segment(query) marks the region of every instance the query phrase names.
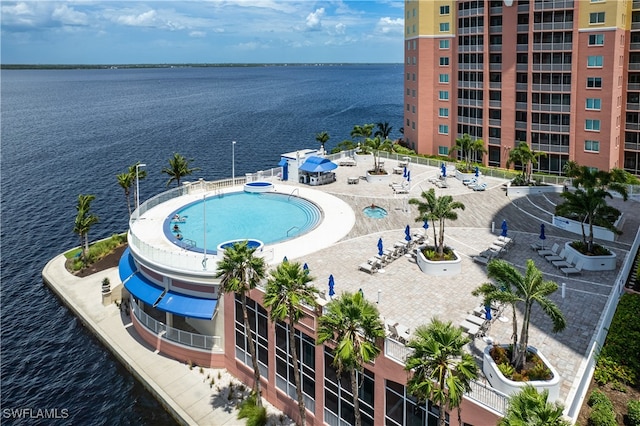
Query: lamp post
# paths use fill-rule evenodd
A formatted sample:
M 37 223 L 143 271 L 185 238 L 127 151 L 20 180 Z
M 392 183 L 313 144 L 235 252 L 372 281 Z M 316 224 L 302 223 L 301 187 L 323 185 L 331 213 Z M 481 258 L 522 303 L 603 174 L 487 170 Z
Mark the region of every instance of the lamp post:
M 136 211 L 139 207 L 139 167 L 144 167 L 147 165 L 143 163 L 137 163 L 135 169 L 136 167 Z
M 236 183 L 235 182 L 235 147 L 236 141 L 232 141 L 232 184 Z

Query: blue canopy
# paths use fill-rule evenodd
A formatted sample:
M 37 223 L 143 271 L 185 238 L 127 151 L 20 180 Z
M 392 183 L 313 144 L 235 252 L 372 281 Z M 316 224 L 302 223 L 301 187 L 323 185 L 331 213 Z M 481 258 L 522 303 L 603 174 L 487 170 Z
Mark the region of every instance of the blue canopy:
M 156 306 L 157 309 L 182 316 L 187 317 L 200 319 L 211 320 L 213 316 L 217 303 L 217 299 L 208 299 L 195 297 L 168 291 L 167 293 Z
M 284 165 L 282 165 L 282 173 L 281 177 L 282 181 L 287 181 L 288 179 L 288 164 L 286 161 Z
M 324 172 L 336 169 L 339 166 L 328 159 L 315 156 L 311 156 L 301 165 L 299 169 L 303 171 L 315 173 Z
M 288 163 L 287 159 L 283 158 L 281 158 L 280 162 L 279 160 L 278 166 L 283 166 L 288 165 Z
M 134 259 L 130 252 L 130 248 L 127 247 L 123 253 L 119 261 L 119 277 L 122 282 L 126 281 L 130 276 L 137 272 L 137 267 L 134 261 Z
M 137 273 L 131 276 L 123 283 L 128 292 L 141 301 L 150 306 L 154 306 L 162 295 L 164 291 L 164 289 L 156 285 L 145 277 Z

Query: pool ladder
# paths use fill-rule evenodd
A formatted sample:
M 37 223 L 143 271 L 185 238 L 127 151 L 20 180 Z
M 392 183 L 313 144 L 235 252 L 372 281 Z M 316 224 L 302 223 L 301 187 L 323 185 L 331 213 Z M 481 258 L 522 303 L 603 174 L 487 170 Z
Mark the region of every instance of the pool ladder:
M 296 226 L 292 226 L 292 227 L 288 229 L 287 233 L 287 237 L 291 236 L 290 235 L 290 232 L 295 229 L 300 230 L 300 227 Z
M 294 188 L 294 189 L 289 195 L 287 201 L 289 201 L 292 196 L 293 196 L 296 191 L 298 192 L 298 197 L 300 197 L 299 190 L 299 188 Z

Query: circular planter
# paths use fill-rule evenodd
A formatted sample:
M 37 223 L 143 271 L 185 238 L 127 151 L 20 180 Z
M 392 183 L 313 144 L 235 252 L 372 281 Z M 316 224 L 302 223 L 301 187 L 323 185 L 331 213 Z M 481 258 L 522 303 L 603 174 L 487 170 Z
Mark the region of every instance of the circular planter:
M 589 271 L 601 271 L 616 270 L 616 254 L 612 252 L 610 255 L 594 256 L 587 256 L 572 247 L 568 241 L 565 245 L 565 257 L 573 256 L 573 265 L 577 264 L 578 262 L 582 262 L 582 269 Z
M 371 174 L 367 170 L 366 177 L 367 182 L 372 183 L 378 183 L 382 182 L 385 183 L 389 182 L 391 178 L 389 173 L 386 173 L 382 175 L 375 174 Z
M 451 276 L 459 274 L 461 271 L 461 257 L 454 249 L 453 252 L 456 258 L 456 259 L 448 261 L 433 261 L 426 259 L 421 250 L 420 249 L 417 253 L 416 261 L 421 271 L 427 275 L 436 276 Z
M 521 389 L 527 385 L 531 385 L 539 391 L 546 389 L 549 391 L 548 401 L 552 402 L 558 400 L 560 388 L 560 377 L 558 373 L 545 357 L 535 347 L 529 346 L 528 351 L 537 355 L 550 370 L 552 374 L 552 379 L 547 381 L 534 381 L 518 382 L 510 380 L 503 375 L 489 353 L 493 345 L 489 345 L 484 349 L 483 360 L 483 372 L 492 387 L 505 394 L 509 395 L 513 395 L 521 391 Z M 509 345 L 498 345 L 502 347 L 506 347 Z

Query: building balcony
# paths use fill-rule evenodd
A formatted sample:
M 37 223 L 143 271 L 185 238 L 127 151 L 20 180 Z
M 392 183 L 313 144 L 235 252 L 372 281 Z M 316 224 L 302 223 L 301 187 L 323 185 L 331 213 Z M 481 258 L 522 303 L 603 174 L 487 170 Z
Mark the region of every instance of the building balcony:
M 501 52 L 502 50 L 502 44 L 493 44 L 489 46 L 489 51 L 492 52 Z
M 568 30 L 572 30 L 575 22 L 550 22 L 548 23 L 534 23 L 534 31 L 547 31 Z
M 516 110 L 520 110 L 524 111 L 528 110 L 528 104 L 525 102 L 516 102 Z
M 489 66 L 489 70 L 492 71 L 501 71 L 502 69 L 502 64 L 500 63 L 490 63 Z
M 640 43 L 630 43 L 630 50 L 640 50 Z
M 534 71 L 571 71 L 572 64 L 533 64 L 532 69 Z
M 518 24 L 517 27 L 517 32 L 522 33 L 528 33 L 529 31 L 529 25 L 525 24 Z
M 537 84 L 532 84 L 532 92 L 562 92 L 571 93 L 571 85 Z
M 476 8 L 461 10 L 458 11 L 458 17 L 482 16 L 484 16 L 484 9 L 485 8 L 481 7 L 480 8 Z
M 526 83 L 516 83 L 516 90 L 523 91 L 527 91 L 528 89 L 528 84 Z
M 534 151 L 542 152 L 555 153 L 560 153 L 569 154 L 569 146 L 565 146 L 549 144 L 532 143 L 531 146 Z
M 520 121 L 516 121 L 515 124 L 515 128 L 521 130 L 527 130 L 527 122 Z
M 502 85 L 501 86 L 501 82 L 490 82 L 489 84 L 489 88 L 492 89 L 501 89 Z
M 634 30 L 640 29 L 640 22 L 632 22 L 631 25 L 631 29 Z
M 458 81 L 458 88 L 468 88 L 479 89 L 483 89 L 483 82 L 479 81 L 480 82 L 462 81 Z
M 488 140 L 489 144 L 494 145 L 501 145 L 501 139 L 499 138 L 493 137 L 489 137 Z
M 626 150 L 640 151 L 640 143 L 635 143 L 625 142 L 624 147 L 625 151 Z
M 528 12 L 529 10 L 529 4 L 518 4 L 517 9 L 518 12 Z
M 528 64 L 518 63 L 516 65 L 516 70 L 519 71 L 528 71 Z
M 457 103 L 457 105 L 461 106 L 465 106 L 482 107 L 483 105 L 483 100 L 458 98 Z
M 562 9 L 574 9 L 574 0 L 552 0 L 548 1 L 541 2 L 535 1 L 534 6 L 535 11 L 545 10 Z
M 571 51 L 573 47 L 572 43 L 533 43 L 533 51 Z
M 539 104 L 531 103 L 531 111 L 552 112 L 563 112 L 570 113 L 571 105 L 551 104 Z
M 640 83 L 628 83 L 627 86 L 627 90 L 637 91 L 640 90 Z
M 516 51 L 521 52 L 528 52 L 528 45 L 524 44 L 517 44 L 516 47 Z
M 501 126 L 501 120 L 499 119 L 489 119 L 489 124 L 490 126 L 499 127 Z
M 502 32 L 502 26 L 490 26 L 489 29 L 489 33 L 492 34 L 501 34 Z
M 635 10 L 640 10 L 640 1 L 636 0 L 634 0 L 632 3 L 632 9 Z
M 640 111 L 640 103 L 627 103 L 626 106 L 627 111 Z
M 495 108 L 501 108 L 501 101 L 494 100 L 490 100 L 489 102 L 489 106 Z
M 483 119 L 476 118 L 472 117 L 458 116 L 458 123 L 475 125 L 480 126 L 484 125 L 483 124 Z
M 462 27 L 458 28 L 458 34 L 466 35 L 467 34 L 483 34 L 484 32 L 484 26 L 476 26 L 474 27 Z
M 627 122 L 626 124 L 625 122 L 625 130 L 629 130 L 636 131 L 640 130 L 640 123 L 631 123 Z
M 631 70 L 640 70 L 640 63 L 629 63 L 628 65 L 628 69 Z
M 484 46 L 482 45 L 462 45 L 458 46 L 458 51 L 461 52 L 483 52 L 484 50 Z
M 540 123 L 531 123 L 531 131 L 537 131 L 557 133 L 570 133 L 570 126 L 568 125 L 544 124 Z
M 483 63 L 459 63 L 458 65 L 458 69 L 463 70 L 475 70 L 482 71 L 484 68 Z

